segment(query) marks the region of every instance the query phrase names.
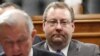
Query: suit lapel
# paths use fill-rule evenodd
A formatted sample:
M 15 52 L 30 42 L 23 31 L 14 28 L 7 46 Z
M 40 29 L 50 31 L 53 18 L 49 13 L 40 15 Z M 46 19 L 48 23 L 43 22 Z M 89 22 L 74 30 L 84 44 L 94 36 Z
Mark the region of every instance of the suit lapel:
M 68 52 L 68 56 L 80 56 L 78 55 L 79 49 L 77 45 L 77 42 L 72 40 L 69 46 Z
M 79 54 L 79 49 L 78 42 L 76 40 L 72 40 L 70 43 L 68 51 L 68 56 L 79 56 L 79 55 L 78 52 Z M 45 48 L 45 42 L 42 42 L 38 45 L 37 43 L 36 47 L 44 51 L 50 52 L 46 49 L 48 48 Z
M 4 54 L 2 55 L 0 55 L 1 56 L 7 56 Z
M 34 45 L 33 47 L 46 51 L 48 51 L 48 50 L 45 45 L 45 41 L 43 41 L 39 43 Z

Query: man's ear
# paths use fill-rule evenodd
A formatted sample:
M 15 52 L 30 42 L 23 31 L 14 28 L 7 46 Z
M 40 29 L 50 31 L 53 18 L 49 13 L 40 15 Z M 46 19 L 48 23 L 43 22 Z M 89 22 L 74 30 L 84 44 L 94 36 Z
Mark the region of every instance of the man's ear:
M 44 21 L 42 25 L 43 31 L 46 31 L 44 30 L 45 26 L 45 23 Z
M 74 32 L 75 28 L 75 22 L 73 22 L 72 25 L 72 32 Z
M 32 34 L 31 35 L 33 39 L 35 37 L 37 32 L 36 29 L 33 29 Z

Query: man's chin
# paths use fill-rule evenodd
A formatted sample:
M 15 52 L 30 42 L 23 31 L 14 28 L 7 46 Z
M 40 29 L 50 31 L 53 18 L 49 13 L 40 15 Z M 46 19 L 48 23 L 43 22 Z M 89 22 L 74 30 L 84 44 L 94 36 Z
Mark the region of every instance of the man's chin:
M 53 35 L 52 40 L 56 42 L 60 42 L 64 41 L 64 37 L 62 36 L 54 36 Z
M 63 39 L 59 38 L 54 38 L 52 41 L 53 43 L 59 45 L 57 44 L 62 44 L 63 43 Z

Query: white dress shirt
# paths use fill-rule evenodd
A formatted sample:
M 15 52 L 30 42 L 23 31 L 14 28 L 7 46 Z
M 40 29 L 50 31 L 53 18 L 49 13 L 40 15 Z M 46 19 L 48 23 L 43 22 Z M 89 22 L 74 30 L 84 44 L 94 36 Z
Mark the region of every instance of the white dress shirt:
M 69 43 L 65 48 L 61 50 L 62 53 L 66 56 L 67 56 L 68 53 Z M 48 44 L 48 48 L 50 52 L 56 53 L 55 49 L 54 51 Z M 46 44 L 45 43 L 45 45 L 46 45 Z
M 28 56 L 33 56 L 33 48 L 31 48 L 31 49 Z

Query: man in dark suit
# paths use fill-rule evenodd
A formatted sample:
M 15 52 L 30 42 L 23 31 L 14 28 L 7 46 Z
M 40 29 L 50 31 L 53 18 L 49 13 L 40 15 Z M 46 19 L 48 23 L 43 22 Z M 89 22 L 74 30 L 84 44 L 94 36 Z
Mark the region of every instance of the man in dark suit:
M 32 23 L 29 22 L 31 22 L 31 18 L 24 12 L 20 10 L 14 9 L 11 10 L 3 12 L 0 16 L 0 42 L 3 47 L 3 49 L 5 53 L 6 56 L 25 56 L 32 55 L 33 56 L 32 53 L 32 42 L 35 35 L 36 30 L 34 28 Z
M 3 12 L 0 16 L 0 44 L 2 45 L 4 52 L 5 53 L 0 56 L 59 56 L 56 54 L 45 51 L 32 47 L 32 41 L 34 41 L 34 37 L 36 33 L 36 29 L 35 31 L 31 18 L 27 15 L 28 14 L 23 11 L 18 9 L 14 9 L 10 10 L 8 12 L 8 10 Z
M 15 9 L 19 9 L 19 8 L 16 4 L 10 3 L 3 3 L 0 7 L 2 10 L 0 12 L 1 14 L 6 11 L 9 10 Z M 35 35 L 34 40 L 32 44 L 35 44 L 43 40 L 38 36 L 36 36 Z M 4 52 L 2 46 L 0 44 L 0 54 L 1 56 Z
M 52 53 L 56 53 L 63 56 L 100 56 L 100 51 L 98 46 L 94 44 L 84 43 L 76 40 L 72 40 L 72 35 L 74 31 L 75 27 L 74 22 L 74 16 L 73 9 L 68 6 L 68 5 L 63 2 L 52 2 L 54 3 L 50 3 L 45 10 L 43 16 L 43 30 L 45 34 L 46 38 L 46 41 L 39 43 L 33 46 L 39 49 L 47 51 Z

